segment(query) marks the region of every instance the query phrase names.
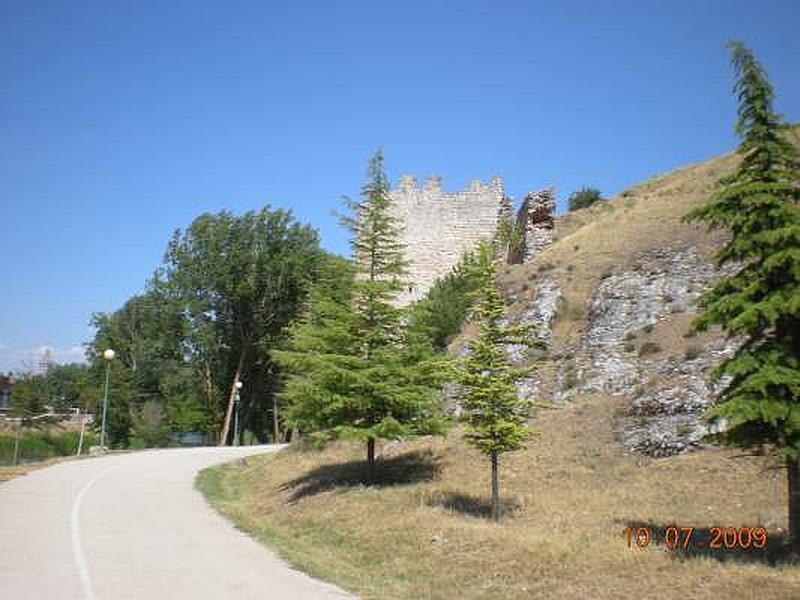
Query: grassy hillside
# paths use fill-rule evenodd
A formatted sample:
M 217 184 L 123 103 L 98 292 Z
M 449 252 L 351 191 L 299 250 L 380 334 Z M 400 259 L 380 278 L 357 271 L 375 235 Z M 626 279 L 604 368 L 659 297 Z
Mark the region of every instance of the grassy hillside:
M 383 484 L 372 488 L 361 487 L 363 448 L 342 442 L 319 452 L 296 449 L 204 471 L 197 483 L 220 511 L 303 570 L 339 584 L 365 599 L 590 598 L 800 598 L 800 567 L 788 563 L 782 553 L 786 498 L 784 473 L 765 459 L 741 457 L 730 451 L 712 448 L 656 460 L 625 452 L 615 436 L 616 418 L 627 399 L 599 394 L 578 394 L 571 403 L 539 411 L 533 423 L 538 433 L 527 450 L 505 457 L 501 464 L 502 493 L 507 502 L 505 519 L 497 526 L 488 522 L 489 465 L 487 460 L 465 445 L 456 429 L 446 438 L 387 443 L 380 449 Z M 504 267 L 500 276 L 513 313 L 528 309 L 537 280 L 545 274 L 557 281 L 564 298 L 553 332 L 554 352 L 576 342 L 586 326 L 585 303 L 610 269 L 624 269 L 639 252 L 662 246 L 695 248 L 708 258 L 722 240 L 682 221 L 682 215 L 706 200 L 717 179 L 733 167 L 737 157 L 729 155 L 654 178 L 605 203 L 559 218 L 556 242 L 531 264 Z M 628 547 L 626 527 L 646 527 L 658 536 L 667 526 L 692 527 L 699 546 L 670 552 L 652 543 L 647 550 Z M 704 339 L 684 337 L 692 315 L 674 313 L 642 335 L 681 357 Z M 735 551 L 709 548 L 710 527 L 766 527 L 769 542 L 763 550 Z
M 681 219 L 691 210 L 707 201 L 719 178 L 730 172 L 739 160 L 734 153 L 730 153 L 702 163 L 681 168 L 653 178 L 622 193 L 606 202 L 599 203 L 589 208 L 569 213 L 556 219 L 556 241 L 530 264 L 507 266 L 501 273 L 501 281 L 511 301 L 511 310 L 522 310 L 530 298 L 531 283 L 544 273 L 554 276 L 562 288 L 567 306 L 582 307 L 600 279 L 613 268 L 624 268 L 639 252 L 662 246 L 694 246 L 705 256 L 710 258 L 723 239 L 721 233 L 709 233 L 704 226 L 687 224 Z M 579 319 L 577 324 L 559 323 L 555 332 L 555 343 L 560 346 L 573 339 L 581 324 Z M 800 146 L 800 125 L 791 128 L 788 136 Z
M 503 494 L 509 511 L 499 526 L 487 521 L 489 476 L 487 460 L 460 442 L 457 430 L 447 438 L 384 445 L 380 461 L 385 483 L 373 489 L 358 485 L 363 469 L 363 448 L 340 443 L 322 452 L 287 451 L 205 471 L 197 482 L 218 509 L 238 525 L 272 547 L 300 569 L 343 586 L 365 599 L 518 599 L 538 597 L 581 598 L 745 598 L 797 598 L 800 593 L 800 567 L 769 564 L 780 555 L 785 499 L 783 471 L 771 471 L 762 459 L 734 460 L 731 452 L 711 450 L 656 461 L 625 454 L 612 441 L 613 399 L 592 396 L 561 410 L 546 411 L 536 422 L 540 433 L 527 450 L 510 456 L 502 465 Z M 707 546 L 709 527 L 766 526 L 770 542 L 767 549 L 738 553 L 707 549 L 672 553 L 652 545 L 647 551 L 628 547 L 624 529 L 630 525 L 652 527 L 654 534 L 667 526 L 696 527 Z

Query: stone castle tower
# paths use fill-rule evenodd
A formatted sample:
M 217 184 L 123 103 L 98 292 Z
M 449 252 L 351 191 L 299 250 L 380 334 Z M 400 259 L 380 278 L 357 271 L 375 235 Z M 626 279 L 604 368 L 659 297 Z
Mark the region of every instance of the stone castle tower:
M 431 177 L 420 188 L 413 177 L 403 175 L 397 188 L 390 192 L 393 202 L 393 213 L 402 225 L 402 240 L 406 247 L 410 283 L 408 289 L 397 297 L 397 304 L 403 306 L 422 298 L 438 278 L 447 274 L 458 264 L 465 253 L 471 250 L 481 241 L 493 242 L 503 219 L 514 223 L 523 233 L 521 242 L 515 249 L 508 249 L 508 261 L 516 263 L 528 261 L 552 241 L 555 198 L 552 188 L 526 196 L 515 220 L 510 200 L 505 195 L 502 179 L 496 176 L 487 184 L 474 179 L 466 189 L 456 192 L 443 192 L 441 178 Z

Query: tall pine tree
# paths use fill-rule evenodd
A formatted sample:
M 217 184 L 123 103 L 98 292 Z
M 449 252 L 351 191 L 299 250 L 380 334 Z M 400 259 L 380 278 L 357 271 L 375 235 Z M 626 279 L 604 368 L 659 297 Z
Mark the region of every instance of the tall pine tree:
M 420 344 L 408 334 L 401 311 L 394 304 L 395 297 L 404 285 L 405 267 L 397 222 L 392 215 L 388 179 L 384 171 L 382 154 L 379 150 L 369 162 L 368 180 L 363 189 L 361 201 L 347 201 L 353 215 L 343 217 L 343 222 L 352 231 L 353 273 L 346 294 L 330 286 L 320 286 L 313 292 L 306 318 L 293 329 L 289 349 L 274 355 L 291 374 L 283 399 L 289 405 L 285 414 L 289 422 L 305 430 L 326 431 L 336 436 L 352 438 L 365 442 L 367 458 L 366 483 L 373 483 L 375 476 L 375 443 L 377 439 L 395 438 L 440 431 L 442 427 L 438 398 Z
M 478 293 L 479 301 L 472 316 L 480 323 L 480 331 L 469 347 L 469 355 L 458 364 L 457 379 L 462 388 L 461 400 L 465 419 L 468 425 L 467 440 L 491 459 L 491 515 L 493 520 L 500 520 L 499 484 L 499 454 L 524 448 L 530 433 L 527 424 L 531 402 L 518 397 L 515 383 L 530 374 L 530 369 L 515 368 L 509 362 L 505 347 L 509 344 L 540 345 L 532 339 L 532 326 L 509 326 L 505 324 L 505 305 L 496 281 L 496 276 L 491 247 L 486 243 L 478 249 L 476 275 L 481 284 Z
M 700 329 L 719 324 L 728 335 L 743 339 L 743 344 L 735 355 L 721 364 L 712 375 L 717 380 L 726 375 L 718 403 L 710 412 L 710 416 L 724 419 L 724 430 L 715 436 L 721 442 L 778 456 L 786 464 L 789 490 L 789 530 L 793 551 L 800 553 L 800 205 L 800 153 L 785 137 L 786 126 L 773 109 L 774 92 L 765 71 L 749 49 L 737 41 L 730 43 L 736 79 L 734 90 L 739 103 L 737 129 L 742 141 L 738 150 L 741 160 L 735 172 L 720 181 L 720 186 L 708 204 L 690 213 L 688 219 L 704 221 L 712 228 L 721 228 L 731 232 L 730 240 L 717 255 L 718 264 L 739 265 L 735 273 L 722 279 L 701 298 L 702 312 L 695 324 Z

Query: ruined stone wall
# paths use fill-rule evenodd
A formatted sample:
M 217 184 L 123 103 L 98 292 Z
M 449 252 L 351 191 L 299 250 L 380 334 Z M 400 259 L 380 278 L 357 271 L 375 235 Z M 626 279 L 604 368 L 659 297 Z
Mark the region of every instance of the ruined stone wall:
M 529 262 L 545 248 L 552 244 L 554 235 L 555 195 L 553 188 L 548 188 L 540 191 L 529 193 L 525 198 L 517 215 L 517 226 L 523 233 L 522 245 L 519 249 L 519 260 L 510 262 Z
M 443 192 L 441 178 L 429 178 L 421 188 L 413 177 L 403 176 L 397 189 L 391 191 L 394 216 L 400 220 L 402 232 L 402 240 L 406 247 L 406 258 L 409 263 L 409 288 L 397 298 L 397 304 L 402 306 L 422 298 L 438 278 L 447 274 L 458 264 L 465 253 L 473 249 L 479 241 L 492 241 L 497 231 L 499 220 L 508 210 L 502 179 L 495 177 L 487 184 L 477 180 L 471 182 L 467 189 L 456 192 Z

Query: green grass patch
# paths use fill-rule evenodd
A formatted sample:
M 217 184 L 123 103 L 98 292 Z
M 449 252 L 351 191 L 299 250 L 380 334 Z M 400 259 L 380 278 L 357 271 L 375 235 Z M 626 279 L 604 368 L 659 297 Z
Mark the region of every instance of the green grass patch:
M 19 454 L 21 462 L 41 461 L 57 457 L 70 456 L 76 453 L 80 436 L 80 432 L 26 432 L 19 435 Z M 8 465 L 13 462 L 17 435 L 12 433 L 2 433 L 0 437 L 0 465 Z M 84 436 L 84 450 L 88 452 L 89 446 L 97 444 L 98 435 L 86 432 Z

